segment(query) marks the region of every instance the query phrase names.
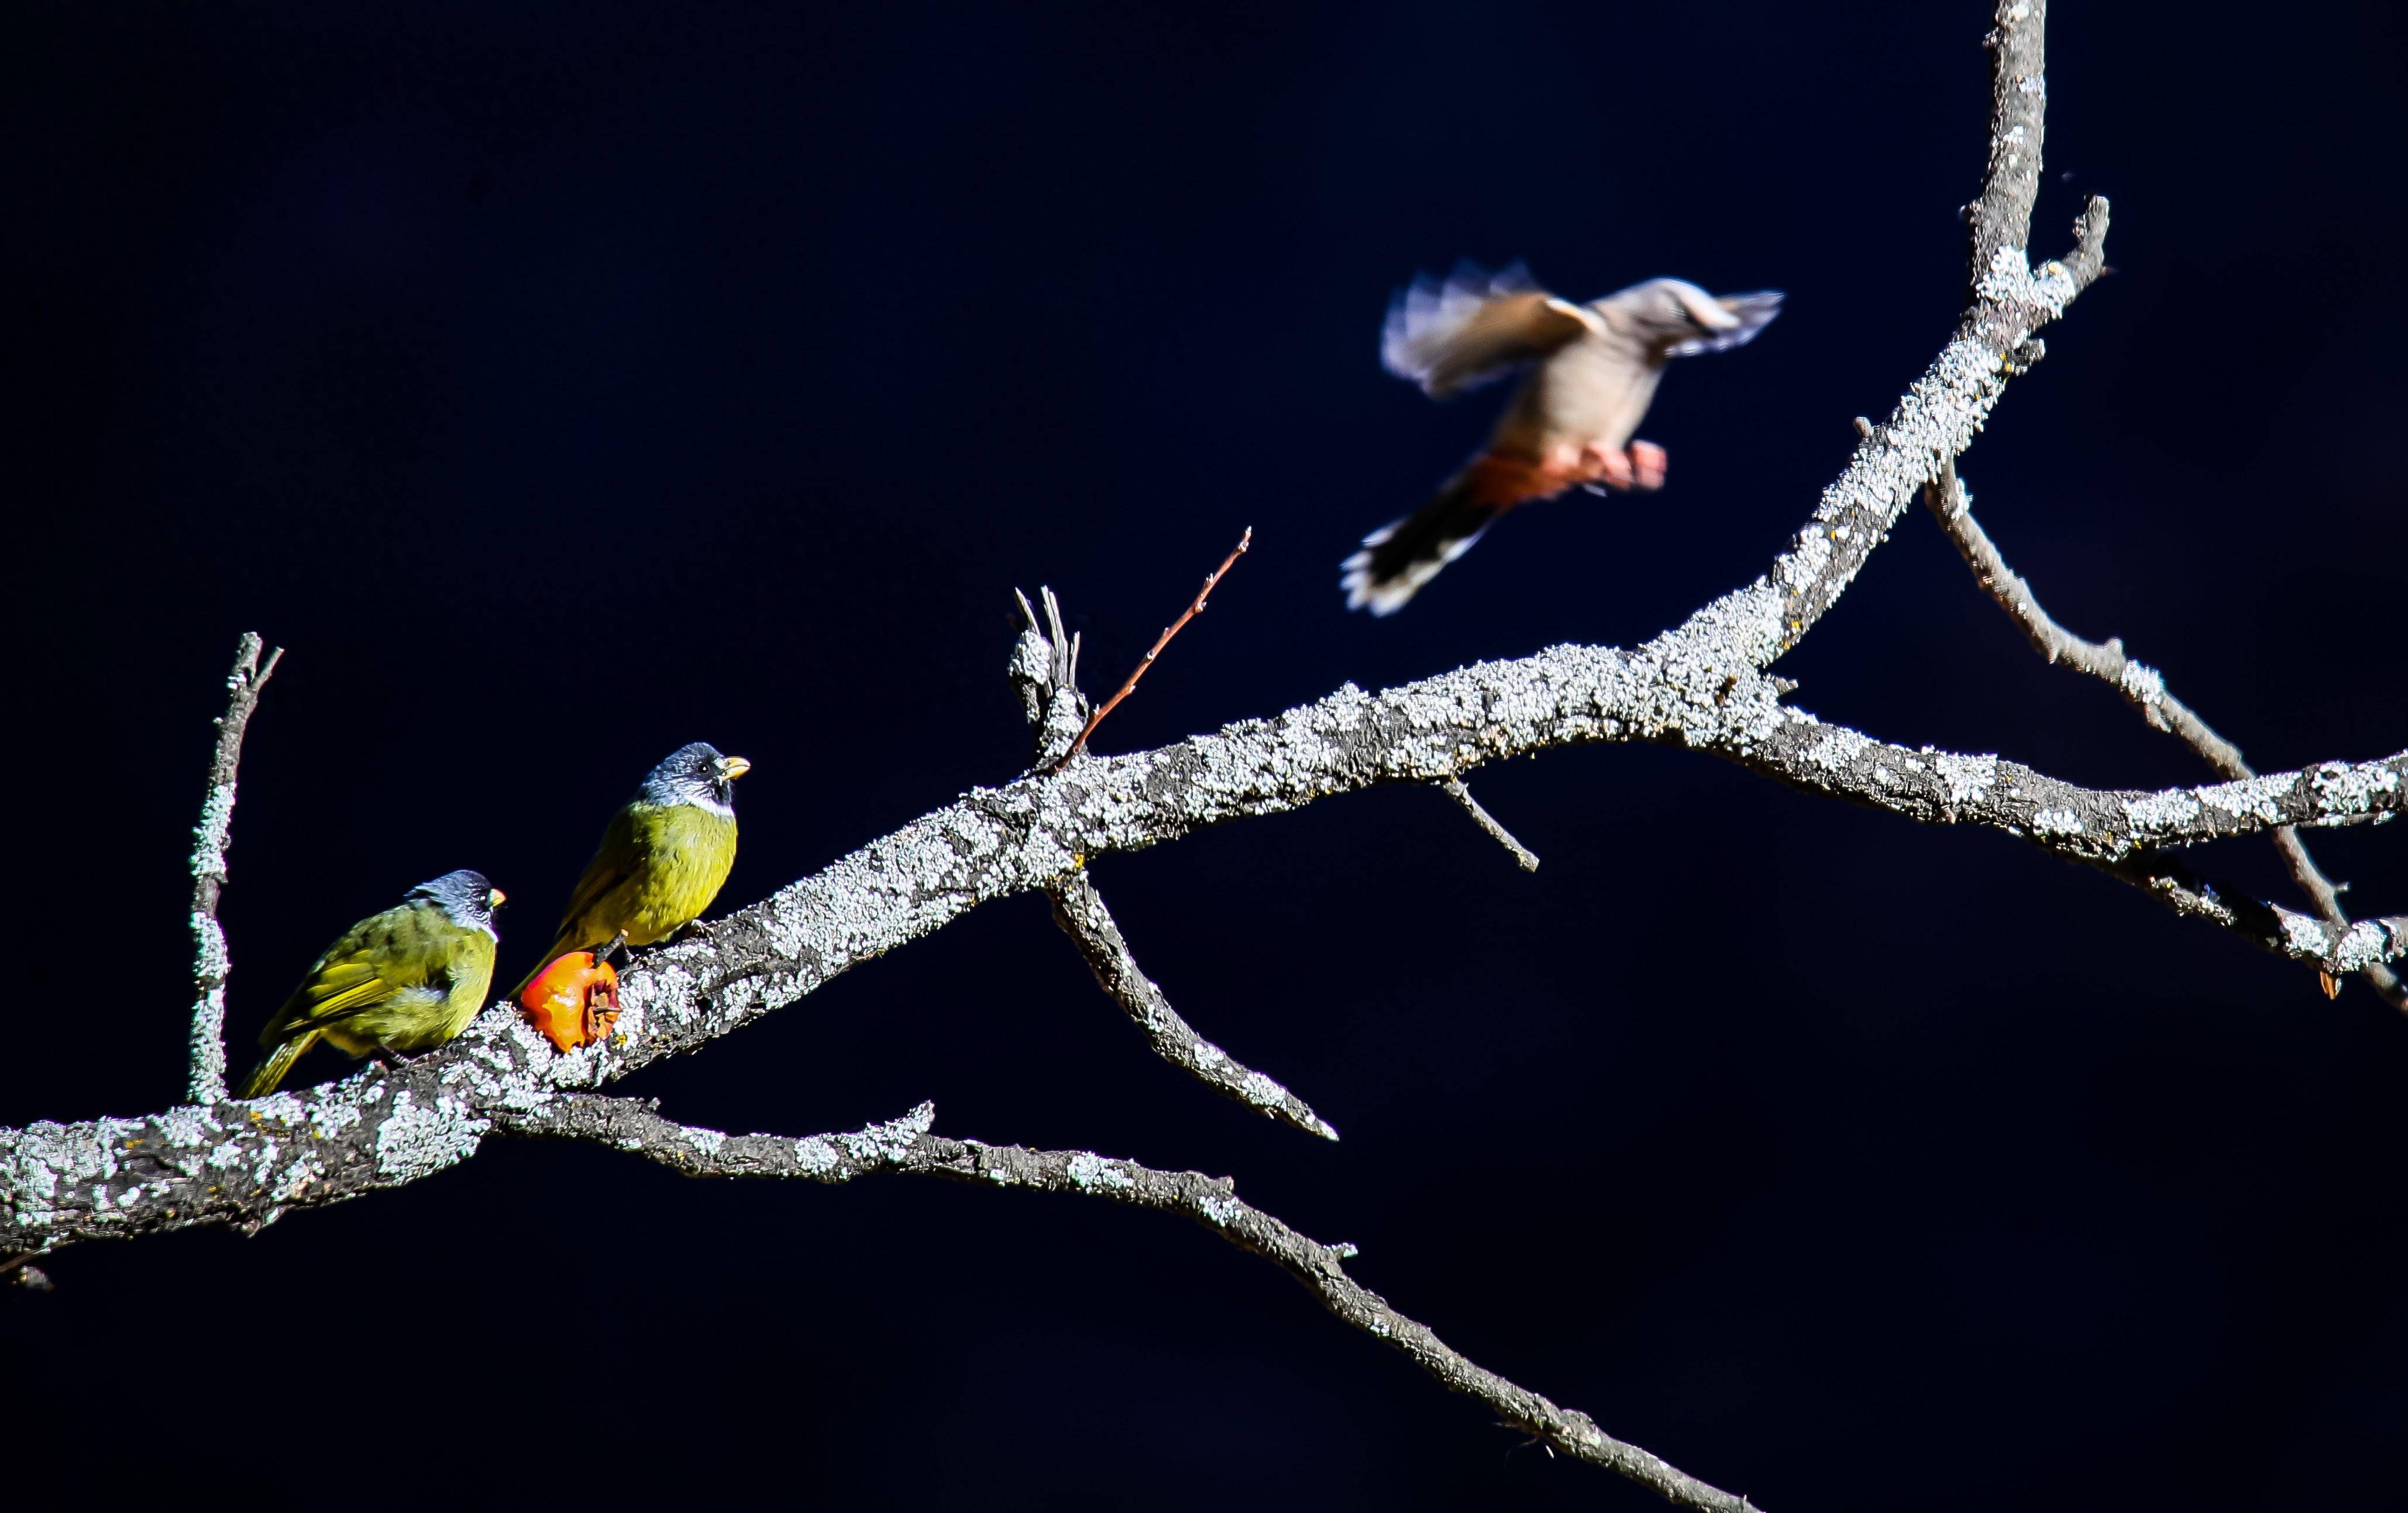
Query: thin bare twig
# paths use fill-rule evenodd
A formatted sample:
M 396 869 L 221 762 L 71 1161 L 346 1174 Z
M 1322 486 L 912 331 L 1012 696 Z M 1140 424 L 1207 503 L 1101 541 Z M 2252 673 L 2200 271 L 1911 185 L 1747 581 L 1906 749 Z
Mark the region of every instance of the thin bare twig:
M 1276 1079 L 1244 1066 L 1197 1032 L 1174 1010 L 1159 987 L 1145 976 L 1092 882 L 1082 872 L 1048 889 L 1055 923 L 1075 943 L 1104 991 L 1115 1001 L 1145 1034 L 1157 1056 L 1185 1071 L 1208 1088 L 1281 1122 L 1335 1142 L 1339 1131 Z
M 267 652 L 263 663 L 264 640 L 256 632 L 242 635 L 227 683 L 229 698 L 226 713 L 217 719 L 219 737 L 210 766 L 208 790 L 195 835 L 190 868 L 195 879 L 190 922 L 196 946 L 195 994 L 190 1038 L 189 1096 L 197 1103 L 211 1103 L 228 1097 L 223 1026 L 225 984 L 232 972 L 227 942 L 217 916 L 221 894 L 227 880 L 226 858 L 240 750 L 249 718 L 283 654 L 282 647 Z
M 2238 749 L 2168 690 L 2160 671 L 2128 656 L 2119 638 L 2094 643 L 2065 629 L 2042 609 L 2028 582 L 2014 571 L 1971 511 L 1971 498 L 1951 461 L 1925 492 L 1925 503 L 1983 587 L 2023 631 L 2029 642 L 2052 664 L 2062 664 L 2114 686 L 2152 728 L 2177 737 L 2222 776 L 2238 780 L 2257 776 Z M 2316 865 L 2294 827 L 2281 826 L 2271 833 L 2293 878 L 2327 925 L 2344 931 L 2352 925 L 2334 886 Z M 2387 1003 L 2408 1012 L 2408 988 L 2389 967 L 2378 961 L 2363 968 L 2360 973 Z M 2318 973 L 2329 997 L 2338 990 L 2338 982 L 2328 973 Z
M 1687 1475 L 1652 1453 L 1604 1433 L 1594 1420 L 1479 1366 L 1346 1274 L 1342 1263 L 1357 1254 L 1354 1246 L 1320 1244 L 1237 1197 L 1232 1180 L 1191 1172 L 1168 1172 L 1089 1152 L 998 1146 L 933 1135 L 934 1104 L 861 1131 L 796 1139 L 761 1134 L 735 1136 L 677 1123 L 656 1113 L 645 1101 L 621 1097 L 577 1097 L 509 1124 L 512 1133 L 595 1142 L 698 1176 L 794 1178 L 835 1184 L 879 1174 L 914 1174 L 969 1184 L 1081 1195 L 1184 1216 L 1236 1246 L 1269 1260 L 1304 1285 L 1333 1315 L 1405 1354 L 1447 1388 L 1484 1403 L 1504 1421 L 1567 1455 L 1615 1471 L 1682 1508 L 1741 1513 L 1756 1506 Z
M 1450 776 L 1440 785 L 1440 788 L 1463 807 L 1480 828 L 1507 849 L 1525 871 L 1534 872 L 1540 867 L 1540 858 L 1526 848 L 1477 801 L 1460 777 Z
M 1130 694 L 1162 651 L 1195 615 L 1202 612 L 1214 586 L 1251 545 L 1251 528 L 1246 526 L 1240 541 L 1220 566 L 1206 576 L 1197 595 L 1179 618 L 1162 631 L 1159 638 L 1117 692 L 1093 713 L 1068 749 L 1049 771 L 1059 773 L 1084 747 L 1090 736 L 1111 712 Z

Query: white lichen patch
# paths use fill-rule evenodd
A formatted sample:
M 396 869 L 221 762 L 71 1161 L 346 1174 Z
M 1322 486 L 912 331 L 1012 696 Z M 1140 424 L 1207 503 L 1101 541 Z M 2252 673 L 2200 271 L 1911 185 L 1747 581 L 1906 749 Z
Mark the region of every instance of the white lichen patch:
M 646 972 L 627 973 L 622 980 L 619 1030 L 632 1037 L 638 1033 L 650 1011 L 658 1010 L 670 1023 L 683 1025 L 695 1018 L 698 1007 L 695 998 L 696 980 L 693 973 L 676 961 L 660 961 L 648 964 Z
M 1083 1190 L 1101 1189 L 1111 1190 L 1126 1190 L 1134 1187 L 1134 1180 L 1118 1163 L 1087 1152 L 1080 1152 L 1071 1156 L 1067 1164 L 1067 1174 L 1073 1185 Z
M 2139 662 L 2127 660 L 2118 677 L 2119 687 L 2131 699 L 2146 707 L 2153 707 L 2162 704 L 2166 692 L 2162 675 L 2156 670 Z
M 2401 776 L 2389 763 L 2355 764 L 2328 763 L 2309 770 L 2310 782 L 2327 813 L 2338 815 L 2360 815 L 2372 813 L 2384 799 L 2392 799 L 2394 808 L 2402 787 Z
M 2136 835 L 2174 830 L 2197 817 L 2203 811 L 2200 803 L 2190 792 L 2178 789 L 2124 800 L 2123 807 Z
M 808 1175 L 824 1175 L 840 1165 L 840 1158 L 825 1137 L 814 1135 L 796 1141 L 796 1151 L 797 1164 Z
M 2058 317 L 2075 292 L 2070 271 L 2052 262 L 2044 275 L 2035 278 L 2024 248 L 2001 246 L 1994 250 L 1988 268 L 1976 285 L 1976 295 L 1983 300 L 1998 305 L 2040 310 L 2049 321 Z
M 1783 582 L 1794 590 L 1802 591 L 1819 579 L 1833 555 L 1830 534 L 1823 529 L 1811 528 L 1803 532 L 1791 552 L 1782 556 L 1777 569 Z
M 1952 805 L 1984 801 L 1997 778 L 1998 757 L 1994 755 L 1967 756 L 1950 753 L 1934 753 L 1933 764 L 1948 790 L 1948 800 Z
M 2287 910 L 2279 912 L 2286 946 L 2296 955 L 2321 959 L 2327 948 L 2327 930 L 2320 920 Z
M 307 1118 L 307 1109 L 303 1099 L 293 1090 L 281 1089 L 247 1102 L 244 1106 L 259 1119 L 287 1126 L 299 1124 Z
M 1269 1107 L 1282 1105 L 1287 1098 L 1287 1090 L 1279 1082 L 1264 1074 L 1250 1071 L 1239 1085 L 1239 1089 L 1247 1102 L 1257 1106 Z
M 2393 942 L 2388 928 L 2370 921 L 2361 921 L 2353 925 L 2331 951 L 2332 959 L 2342 972 L 2356 971 L 2390 958 L 2401 945 L 2408 945 L 2408 941 Z
M 2085 829 L 2081 816 L 2071 809 L 2045 809 L 2039 811 L 2032 815 L 2031 828 L 2034 833 L 2046 838 L 2069 838 L 2083 835 Z
M 2202 786 L 2192 791 L 2202 805 L 2236 817 L 2252 817 L 2265 823 L 2278 823 L 2282 815 L 2277 803 L 2296 787 L 2298 773 L 2285 773 Z
M 332 1139 L 359 1123 L 364 1117 L 363 1111 L 354 1100 L 341 1092 L 338 1085 L 322 1085 L 315 1089 L 302 1111 L 302 1116 L 314 1134 L 321 1139 Z
M 934 1124 L 934 1103 L 925 1102 L 903 1117 L 836 1137 L 844 1149 L 856 1162 L 885 1164 L 899 1162 Z
M 1225 1227 L 1236 1218 L 1241 1207 L 1236 1200 L 1216 1195 L 1208 1195 L 1198 1201 L 1198 1207 L 1208 1220 L 1216 1226 Z
M 265 1185 L 270 1201 L 279 1204 L 287 1203 L 302 1194 L 310 1183 L 324 1176 L 322 1165 L 312 1157 L 304 1156 L 292 1162 Z
M 729 1137 L 724 1132 L 707 1129 L 688 1128 L 683 1131 L 687 1141 L 706 1160 L 716 1159 Z
M 194 829 L 196 843 L 191 860 L 191 873 L 196 877 L 212 876 L 222 879 L 227 875 L 224 854 L 236 799 L 236 786 L 231 784 L 214 785 L 205 802 L 199 824 Z
M 62 1220 L 68 1209 L 86 1207 L 105 1221 L 122 1221 L 122 1212 L 111 1213 L 108 1182 L 120 1174 L 120 1153 L 144 1138 L 147 1126 L 140 1120 L 107 1118 L 70 1126 L 41 1121 L 0 1135 L 0 1193 L 6 1195 L 15 1224 L 35 1229 Z
M 1869 738 L 1852 729 L 1835 727 L 1820 741 L 1805 753 L 1805 760 L 1827 770 L 1839 771 L 1847 769 L 1876 743 Z
M 376 1143 L 376 1161 L 380 1174 L 396 1184 L 427 1176 L 473 1155 L 492 1121 L 473 1114 L 466 1103 L 447 1094 L 437 1096 L 431 1105 L 419 1104 L 408 1088 L 396 1092 L 392 1108 L 379 1127 Z

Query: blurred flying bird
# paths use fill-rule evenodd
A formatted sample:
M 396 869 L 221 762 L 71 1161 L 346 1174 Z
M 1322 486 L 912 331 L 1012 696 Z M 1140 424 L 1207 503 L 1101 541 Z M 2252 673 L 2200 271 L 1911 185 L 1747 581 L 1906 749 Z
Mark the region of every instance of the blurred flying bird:
M 458 1035 L 482 1007 L 491 981 L 496 944 L 491 913 L 506 897 L 477 872 L 463 870 L 418 886 L 398 904 L 356 924 L 322 954 L 259 1038 L 268 1056 L 249 1076 L 238 1096 L 255 1099 L 274 1090 L 297 1059 L 321 1039 L 358 1058 L 376 1052 L 399 1053 L 433 1048 Z
M 1529 369 L 1484 451 L 1415 513 L 1371 533 L 1342 569 L 1348 605 L 1383 616 L 1398 610 L 1509 508 L 1573 488 L 1655 490 L 1662 485 L 1667 458 L 1662 447 L 1633 439 L 1668 359 L 1736 347 L 1753 339 L 1780 311 L 1782 294 L 1767 292 L 1715 297 L 1685 281 L 1657 278 L 1580 306 L 1536 288 L 1518 267 L 1492 278 L 1467 267 L 1441 285 L 1420 281 L 1393 305 L 1383 331 L 1383 365 L 1441 401 L 1516 369 Z

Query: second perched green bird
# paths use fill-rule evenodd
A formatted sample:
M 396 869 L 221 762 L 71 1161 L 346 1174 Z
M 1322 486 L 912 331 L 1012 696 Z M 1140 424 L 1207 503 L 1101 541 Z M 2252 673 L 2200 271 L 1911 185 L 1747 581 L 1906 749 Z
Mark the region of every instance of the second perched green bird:
M 557 939 L 539 959 L 537 971 L 568 952 L 598 950 L 622 937 L 638 946 L 662 941 L 700 915 L 712 902 L 733 866 L 738 834 L 731 783 L 751 770 L 746 758 L 724 756 L 707 742 L 694 742 L 678 749 L 652 771 L 632 800 L 613 815 L 563 915 Z
M 274 1090 L 298 1057 L 322 1039 L 357 1058 L 380 1050 L 405 1052 L 431 1048 L 457 1036 L 482 1007 L 491 983 L 496 944 L 491 913 L 506 897 L 477 872 L 463 869 L 418 886 L 400 903 L 356 924 L 322 955 L 259 1039 L 268 1057 L 248 1077 L 238 1096 L 254 1099 Z

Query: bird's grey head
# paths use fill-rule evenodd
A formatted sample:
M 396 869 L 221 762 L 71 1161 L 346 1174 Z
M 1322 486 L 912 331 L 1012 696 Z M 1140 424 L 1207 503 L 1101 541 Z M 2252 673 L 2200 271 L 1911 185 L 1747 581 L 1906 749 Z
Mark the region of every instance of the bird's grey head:
M 1779 313 L 1783 295 L 1770 291 L 1716 298 L 1690 281 L 1661 277 L 1626 289 L 1598 303 L 1611 306 L 1643 339 L 1657 347 L 1665 356 L 1684 356 L 1737 347 L 1751 339 Z
M 698 741 L 681 747 L 658 764 L 645 779 L 639 797 L 655 804 L 692 804 L 723 814 L 732 814 L 732 782 L 750 771 L 751 763 L 743 757 L 723 756 L 714 746 Z
M 493 933 L 492 911 L 505 901 L 506 895 L 492 886 L 485 875 L 475 871 L 463 869 L 414 886 L 408 896 L 410 900 L 426 899 L 438 903 L 456 925 Z

